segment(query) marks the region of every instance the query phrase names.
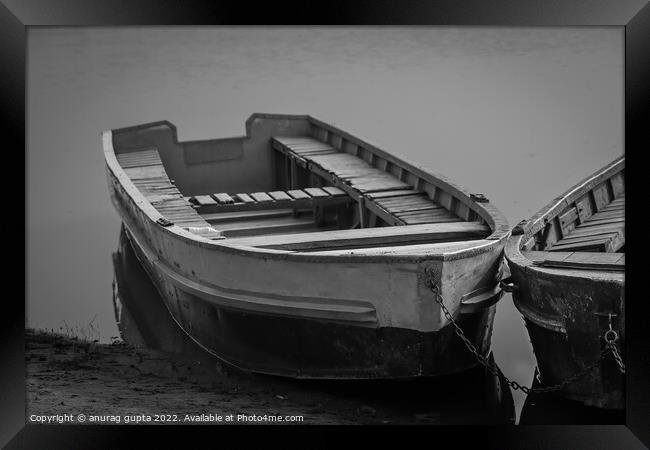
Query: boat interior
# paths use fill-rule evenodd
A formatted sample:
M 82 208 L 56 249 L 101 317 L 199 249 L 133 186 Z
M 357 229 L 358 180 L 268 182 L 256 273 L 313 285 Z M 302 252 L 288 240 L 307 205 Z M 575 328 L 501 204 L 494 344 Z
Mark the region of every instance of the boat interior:
M 495 226 L 491 216 L 472 204 L 488 201 L 482 195 L 466 194 L 456 187 L 436 180 L 431 175 L 339 130 L 306 120 L 292 122 L 278 133 L 277 128 L 262 121 L 249 137 L 178 143 L 173 125 L 163 122 L 140 128 L 113 131 L 113 144 L 118 162 L 138 189 L 166 220 L 207 239 L 227 239 L 236 244 L 290 251 L 309 252 L 337 251 L 364 248 L 399 247 L 402 251 L 419 250 L 426 244 L 475 241 L 490 236 Z
M 542 218 L 543 227 L 529 235 L 521 247 L 522 254 L 537 265 L 549 267 L 615 271 L 623 271 L 625 266 L 625 196 L 623 159 L 618 159 L 620 168 L 612 174 L 610 170 L 595 178 L 584 188 L 572 193 L 561 203 L 559 208 L 552 208 Z

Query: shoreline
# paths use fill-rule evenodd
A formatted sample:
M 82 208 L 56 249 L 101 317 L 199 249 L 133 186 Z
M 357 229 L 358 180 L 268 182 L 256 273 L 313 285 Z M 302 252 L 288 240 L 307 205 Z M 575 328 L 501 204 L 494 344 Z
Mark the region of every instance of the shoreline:
M 127 345 L 121 341 L 111 344 L 98 343 L 38 330 L 26 330 L 25 340 L 26 362 L 26 415 L 28 422 L 79 423 L 78 414 L 84 414 L 86 424 L 279 424 L 433 424 L 474 423 L 513 423 L 514 409 L 511 398 L 504 400 L 492 384 L 492 379 L 475 370 L 446 379 L 398 381 L 365 380 L 339 381 L 298 380 L 245 373 L 226 366 L 207 354 L 175 354 Z M 104 416 L 104 421 L 92 422 L 90 416 Z
M 75 417 L 72 421 L 65 419 L 68 423 L 79 423 L 75 416 L 85 414 L 87 423 L 91 423 L 90 416 L 120 417 L 120 422 L 108 420 L 100 423 L 127 423 L 124 416 L 149 416 L 155 420 L 135 420 L 131 423 L 172 423 L 174 414 L 184 420 L 187 413 L 192 419 L 206 413 L 225 417 L 231 414 L 244 414 L 248 416 L 281 415 L 304 416 L 304 423 L 325 424 L 359 423 L 354 411 L 342 411 L 338 407 L 336 414 L 318 410 L 321 405 L 315 400 L 295 398 L 274 386 L 252 381 L 253 375 L 229 373 L 218 361 L 200 355 L 181 357 L 154 350 L 132 347 L 123 343 L 113 344 L 93 343 L 65 336 L 27 329 L 26 336 L 27 402 L 26 408 L 28 422 L 34 416 L 68 415 Z M 215 421 L 186 421 L 190 423 L 220 423 Z

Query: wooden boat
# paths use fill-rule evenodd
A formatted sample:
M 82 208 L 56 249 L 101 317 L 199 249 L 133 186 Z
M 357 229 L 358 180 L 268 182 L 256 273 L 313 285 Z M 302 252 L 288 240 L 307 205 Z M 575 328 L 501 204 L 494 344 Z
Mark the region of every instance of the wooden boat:
M 502 294 L 499 285 L 503 250 L 510 231 L 504 216 L 483 196 L 471 194 L 443 177 L 413 165 L 335 127 L 307 115 L 254 114 L 246 121 L 246 136 L 202 141 L 178 142 L 176 128 L 166 121 L 103 132 L 103 142 L 110 194 L 137 255 L 178 325 L 205 350 L 237 367 L 254 372 L 306 378 L 392 378 L 437 375 L 464 370 L 477 364 L 475 356 L 468 352 L 441 311 L 441 300 L 482 354 L 489 351 L 495 304 Z
M 624 377 L 611 354 L 599 361 L 605 346 L 605 333 L 611 330 L 607 340 L 614 340 L 619 353 L 624 360 L 625 327 L 624 318 L 625 216 L 624 155 L 582 181 L 554 200 L 528 220 L 522 222 L 515 227 L 506 247 L 505 255 L 512 274 L 513 299 L 519 311 L 523 314 L 536 357 L 542 380 L 545 385 L 555 385 L 586 371 L 585 375 L 566 385 L 559 394 L 590 406 L 615 409 L 624 407 Z M 592 364 L 597 364 L 595 368 L 588 370 Z

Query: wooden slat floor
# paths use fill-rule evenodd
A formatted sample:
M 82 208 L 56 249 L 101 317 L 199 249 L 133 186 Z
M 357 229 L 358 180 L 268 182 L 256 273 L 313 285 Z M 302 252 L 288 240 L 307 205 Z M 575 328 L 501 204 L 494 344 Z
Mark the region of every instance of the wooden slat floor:
M 432 201 L 425 192 L 413 190 L 412 186 L 402 181 L 395 176 L 373 166 L 364 160 L 351 154 L 339 151 L 329 145 L 310 137 L 302 136 L 300 137 L 273 137 L 273 147 L 284 153 L 309 163 L 311 167 L 317 166 L 321 172 L 327 173 L 339 186 L 345 189 L 350 188 L 364 196 L 367 202 L 372 202 L 389 215 L 398 219 L 397 224 L 418 224 L 460 221 L 461 219 L 446 209 Z
M 548 251 L 557 252 L 587 251 L 596 252 L 616 252 L 625 245 L 625 196 L 623 195 L 615 199 L 601 210 L 591 216 L 572 230 L 565 236 L 547 248 Z
M 222 237 L 220 233 L 212 228 L 209 223 L 200 216 L 183 197 L 179 190 L 171 182 L 167 175 L 157 149 L 148 149 L 140 151 L 118 154 L 116 156 L 118 161 L 133 183 L 161 215 L 178 226 L 182 227 L 193 233 L 209 239 Z

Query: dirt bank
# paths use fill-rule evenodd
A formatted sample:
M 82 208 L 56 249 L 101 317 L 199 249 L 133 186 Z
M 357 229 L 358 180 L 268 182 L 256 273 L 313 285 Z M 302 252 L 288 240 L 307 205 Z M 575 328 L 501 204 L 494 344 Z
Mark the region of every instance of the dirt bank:
M 252 423 L 237 419 L 237 415 L 256 416 L 303 416 L 302 424 L 370 424 L 498 422 L 510 421 L 508 406 L 494 400 L 493 395 L 483 396 L 484 390 L 451 396 L 438 394 L 430 382 L 375 383 L 359 382 L 305 382 L 236 372 L 208 356 L 197 355 L 185 358 L 152 350 L 130 347 L 122 343 L 113 345 L 84 342 L 77 339 L 42 332 L 28 331 L 26 337 L 27 393 L 27 417 L 70 414 L 77 424 L 77 414 L 84 413 L 88 424 L 91 416 L 120 416 L 123 424 L 127 415 L 145 421 L 147 416 L 155 421 L 157 415 L 165 420 L 177 420 L 181 423 Z M 457 389 L 443 380 L 434 381 L 445 391 Z M 476 375 L 468 379 L 459 378 L 461 385 L 473 384 L 476 389 Z M 233 415 L 233 422 L 227 421 L 227 415 Z
M 243 375 L 232 376 L 215 361 L 205 358 L 180 358 L 145 349 L 137 349 L 123 345 L 99 345 L 45 333 L 28 332 L 26 342 L 28 415 L 72 414 L 99 415 L 138 415 L 175 414 L 182 420 L 185 415 L 218 414 L 225 417 L 229 414 L 264 415 L 303 415 L 306 423 L 358 423 L 360 418 L 351 404 L 347 409 L 338 404 L 333 408 L 332 399 L 311 396 L 307 398 L 294 390 L 281 389 L 272 383 L 255 382 Z M 361 418 L 365 422 L 374 420 Z

